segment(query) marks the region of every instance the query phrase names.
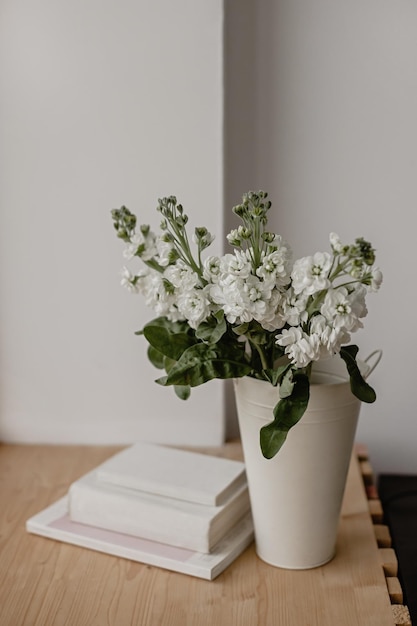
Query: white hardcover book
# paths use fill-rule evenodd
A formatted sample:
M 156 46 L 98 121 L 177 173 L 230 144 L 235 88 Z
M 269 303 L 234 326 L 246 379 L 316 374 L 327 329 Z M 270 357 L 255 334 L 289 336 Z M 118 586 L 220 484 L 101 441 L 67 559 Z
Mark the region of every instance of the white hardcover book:
M 69 490 L 69 517 L 74 521 L 156 541 L 205 553 L 209 553 L 215 545 L 242 517 L 250 508 L 248 489 L 246 484 L 242 486 L 221 506 L 210 506 L 144 492 L 102 482 L 94 470 L 73 483 Z
M 168 447 L 156 444 L 138 442 L 107 460 L 96 469 L 100 481 L 161 495 L 213 506 L 222 505 L 236 489 L 246 483 L 245 467 L 243 462 Z
M 74 522 L 70 518 L 68 514 L 68 498 L 64 497 L 28 520 L 25 526 L 28 532 L 112 555 L 186 574 L 209 580 L 213 580 L 231 564 L 251 543 L 253 539 L 253 527 L 251 515 L 247 513 L 229 532 L 217 545 L 211 554 L 201 554 L 197 552 L 155 542 Z

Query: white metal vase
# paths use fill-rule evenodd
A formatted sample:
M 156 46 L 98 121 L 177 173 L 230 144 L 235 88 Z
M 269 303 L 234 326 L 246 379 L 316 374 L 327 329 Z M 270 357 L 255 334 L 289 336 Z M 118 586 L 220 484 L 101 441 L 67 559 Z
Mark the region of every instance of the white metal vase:
M 267 382 L 248 377 L 234 379 L 234 385 L 239 425 L 246 468 L 254 525 L 257 556 L 271 565 L 291 569 L 305 569 L 317 567 L 331 560 L 335 553 L 338 525 L 348 470 L 354 442 L 361 402 L 352 394 L 345 366 L 341 358 L 337 357 L 315 364 L 312 375 L 308 408 L 299 422 L 291 429 L 283 446 L 274 458 L 265 460 L 260 449 L 259 434 L 261 427 L 273 420 L 273 409 L 279 398 L 279 389 Z M 381 356 L 378 350 L 364 362 L 358 362 L 363 376 L 367 378 Z M 371 368 L 367 362 L 375 353 L 379 358 Z

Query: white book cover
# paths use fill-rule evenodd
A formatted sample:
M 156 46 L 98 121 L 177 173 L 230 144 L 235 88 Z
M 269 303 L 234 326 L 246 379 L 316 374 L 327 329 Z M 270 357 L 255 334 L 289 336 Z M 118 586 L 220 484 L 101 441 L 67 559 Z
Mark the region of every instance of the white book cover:
M 31 518 L 26 523 L 27 532 L 34 534 L 135 561 L 190 575 L 209 580 L 213 580 L 231 564 L 253 541 L 253 525 L 250 513 L 246 514 L 217 545 L 211 554 L 201 554 L 195 551 L 189 550 L 151 541 L 145 539 L 73 522 L 68 515 L 68 498 L 64 497 Z
M 235 490 L 246 482 L 245 466 L 242 462 L 190 451 L 186 451 L 161 445 L 142 442 L 138 442 L 110 458 L 97 468 L 98 477 L 101 481 L 152 493 L 213 506 L 222 505 Z
M 247 485 L 240 487 L 222 506 L 210 506 L 144 492 L 102 482 L 98 479 L 97 472 L 93 470 L 70 485 L 69 493 L 69 516 L 74 521 L 148 539 L 206 553 L 210 552 L 217 543 L 250 509 L 249 495 Z

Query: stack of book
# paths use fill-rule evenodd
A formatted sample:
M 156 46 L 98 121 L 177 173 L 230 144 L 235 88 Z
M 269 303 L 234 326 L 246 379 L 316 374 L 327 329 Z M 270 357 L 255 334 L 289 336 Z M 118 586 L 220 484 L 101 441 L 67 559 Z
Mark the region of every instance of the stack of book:
M 215 579 L 253 540 L 253 529 L 244 463 L 238 461 L 147 443 L 137 443 L 117 454 L 72 484 L 66 497 L 27 521 L 27 530 L 33 533 L 207 579 Z

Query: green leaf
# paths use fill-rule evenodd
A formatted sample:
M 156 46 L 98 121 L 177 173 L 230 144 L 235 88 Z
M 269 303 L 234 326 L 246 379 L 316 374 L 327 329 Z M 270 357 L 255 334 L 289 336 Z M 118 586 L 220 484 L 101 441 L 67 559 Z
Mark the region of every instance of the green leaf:
M 184 331 L 185 326 L 178 323 L 173 323 L 163 317 L 154 320 L 145 325 L 143 329 L 143 333 L 146 339 L 152 347 L 166 356 L 176 361 L 179 359 L 183 352 L 196 342 L 194 336 Z
M 175 360 L 165 356 L 164 359 L 164 369 L 167 371 L 165 372 L 169 372 L 175 364 L 176 362 Z
M 174 385 L 174 390 L 176 394 L 179 398 L 183 400 L 187 400 L 190 396 L 191 390 L 190 386 L 186 385 Z
M 369 403 L 373 403 L 376 399 L 376 394 L 373 388 L 363 379 L 356 361 L 356 356 L 358 352 L 358 348 L 355 344 L 350 346 L 345 346 L 340 349 L 340 356 L 345 362 L 350 378 L 350 385 L 352 393 L 361 401 Z
M 146 261 L 145 262 L 146 265 L 151 268 L 161 273 L 163 273 L 163 272 L 165 268 L 160 265 L 156 260 L 152 258 Z
M 244 335 L 246 334 L 250 326 L 250 324 L 248 323 L 245 323 L 241 324 L 239 326 L 233 327 L 233 332 L 237 335 L 239 336 Z
M 165 365 L 164 362 L 165 358 L 163 354 L 154 348 L 153 346 L 149 345 L 148 347 L 147 354 L 149 361 L 158 369 L 164 369 Z
M 164 316 L 160 316 L 162 317 L 155 318 L 146 324 L 143 330 L 149 326 L 159 326 L 165 328 L 170 332 L 174 334 L 182 333 L 186 333 L 191 329 L 186 321 L 178 321 L 174 322 L 170 320 Z
M 306 374 L 298 373 L 294 373 L 294 387 L 291 395 L 280 399 L 273 411 L 275 420 L 267 425 L 261 428 L 260 435 L 260 443 L 263 456 L 268 459 L 273 458 L 278 452 L 285 441 L 289 431 L 301 418 L 304 414 L 308 404 L 309 398 L 309 379 Z
M 291 363 L 287 363 L 287 364 L 279 366 L 274 369 L 266 369 L 262 372 L 264 376 L 273 386 L 277 386 L 277 384 L 281 384 L 281 381 L 286 371 L 291 367 Z
M 212 315 L 205 321 L 199 325 L 195 333 L 197 338 L 207 343 L 217 343 L 225 333 L 227 329 L 227 326 L 223 310 L 219 310 L 216 314 Z
M 265 345 L 270 341 L 271 337 L 271 333 L 267 331 L 257 322 L 251 321 L 247 330 L 246 334 L 251 343 L 259 345 Z
M 244 350 L 236 347 L 223 346 L 219 344 L 207 345 L 209 344 L 195 344 L 182 353 L 180 358 L 177 362 L 170 370 L 167 377 L 160 378 L 156 382 L 163 385 L 187 385 L 194 387 L 216 378 L 225 379 L 245 376 L 251 372 L 251 366 L 244 359 Z

